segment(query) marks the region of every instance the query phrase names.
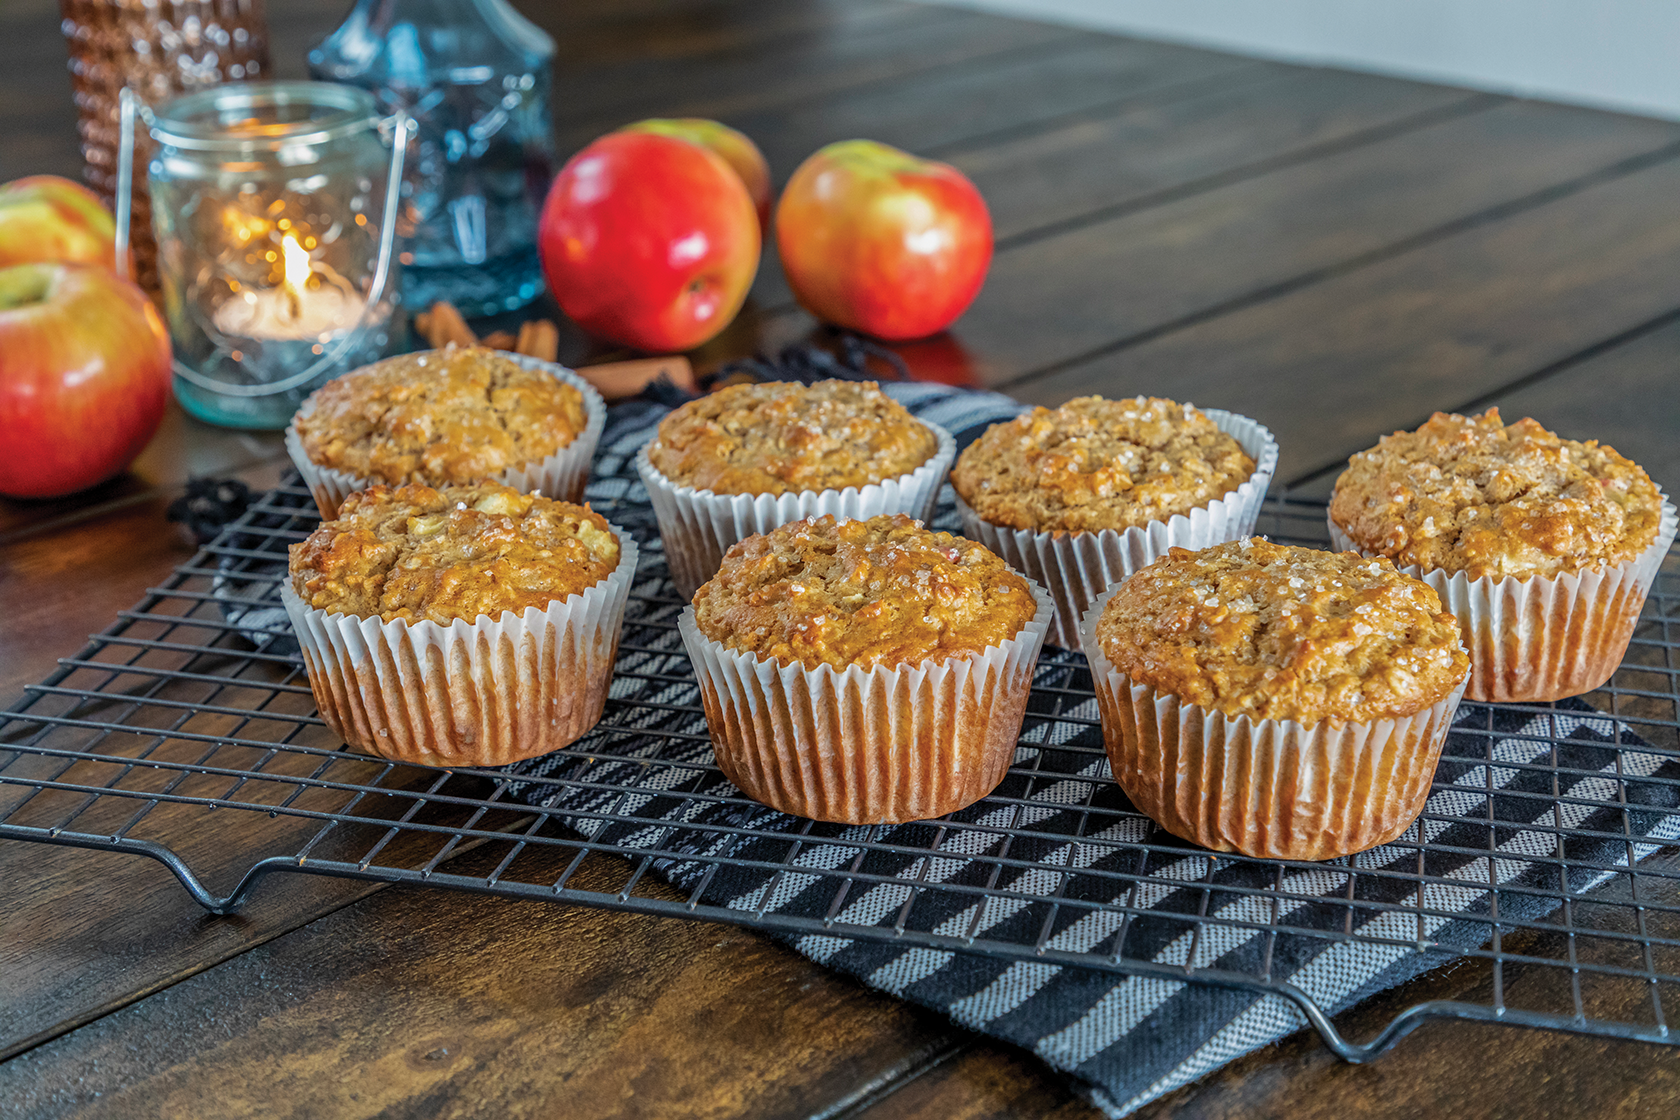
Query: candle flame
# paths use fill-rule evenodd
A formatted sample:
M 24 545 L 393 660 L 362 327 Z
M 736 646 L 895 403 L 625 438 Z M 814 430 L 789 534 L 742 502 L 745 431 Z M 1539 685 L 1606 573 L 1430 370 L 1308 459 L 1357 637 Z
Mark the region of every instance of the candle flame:
M 302 247 L 292 233 L 288 232 L 282 238 L 281 247 L 283 259 L 283 286 L 293 319 L 298 316 L 306 285 L 312 270 L 311 258 L 307 250 Z

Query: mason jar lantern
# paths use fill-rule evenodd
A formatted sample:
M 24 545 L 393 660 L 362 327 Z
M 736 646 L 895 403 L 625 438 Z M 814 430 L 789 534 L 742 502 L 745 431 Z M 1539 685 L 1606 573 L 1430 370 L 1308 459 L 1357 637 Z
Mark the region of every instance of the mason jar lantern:
M 405 323 L 397 298 L 394 218 L 410 121 L 403 114 L 380 119 L 370 94 L 350 87 L 318 82 L 265 82 L 219 86 L 148 109 L 124 97 L 123 130 L 130 135 L 136 112 L 155 141 L 148 173 L 164 310 L 175 351 L 175 395 L 187 412 L 211 423 L 240 428 L 284 428 L 303 399 L 324 381 L 390 353 L 401 341 Z M 132 184 L 132 144 L 124 143 L 119 194 Z M 119 248 L 126 243 L 125 208 L 119 207 Z

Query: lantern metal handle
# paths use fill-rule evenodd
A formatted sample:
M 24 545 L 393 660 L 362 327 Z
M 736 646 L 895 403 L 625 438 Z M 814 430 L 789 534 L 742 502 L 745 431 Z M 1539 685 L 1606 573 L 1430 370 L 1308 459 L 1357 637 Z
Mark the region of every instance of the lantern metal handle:
M 384 300 L 394 250 L 396 218 L 407 146 L 416 124 L 407 113 L 399 109 L 393 116 L 372 122 L 381 132 L 388 126 L 392 131 L 392 153 L 385 194 L 378 255 L 361 316 L 306 369 L 282 380 L 254 385 L 235 384 L 207 377 L 176 359 L 173 364 L 175 374 L 200 387 L 229 396 L 254 397 L 274 395 L 306 384 L 331 368 L 358 342 L 377 306 Z M 124 87 L 120 92 L 120 146 L 118 170 L 115 251 L 124 274 L 133 277 L 129 255 L 136 114 L 140 111 L 140 102 L 131 89 Z

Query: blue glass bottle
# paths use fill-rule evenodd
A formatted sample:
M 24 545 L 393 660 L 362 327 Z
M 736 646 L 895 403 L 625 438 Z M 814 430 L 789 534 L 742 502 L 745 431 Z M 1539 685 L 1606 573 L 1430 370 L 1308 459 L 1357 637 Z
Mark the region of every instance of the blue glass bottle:
M 419 310 L 440 299 L 452 302 L 466 315 L 485 315 L 521 307 L 542 292 L 543 282 L 536 246 L 537 220 L 555 167 L 550 108 L 553 40 L 502 0 L 358 0 L 345 22 L 309 54 L 310 71 L 318 79 L 363 87 L 373 92 L 387 113 L 403 107 L 419 126 L 409 150 L 398 233 L 403 239 L 402 295 L 405 306 Z

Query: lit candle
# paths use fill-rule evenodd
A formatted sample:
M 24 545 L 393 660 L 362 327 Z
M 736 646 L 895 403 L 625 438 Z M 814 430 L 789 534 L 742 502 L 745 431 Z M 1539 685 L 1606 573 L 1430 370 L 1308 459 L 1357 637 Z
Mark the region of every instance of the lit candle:
M 289 231 L 281 239 L 282 279 L 280 286 L 264 289 L 246 289 L 216 308 L 212 318 L 217 328 L 226 335 L 259 340 L 323 341 L 332 334 L 355 327 L 365 311 L 365 300 L 340 280 L 336 285 L 315 269 L 309 253 Z M 312 276 L 321 277 L 313 288 L 309 283 Z

